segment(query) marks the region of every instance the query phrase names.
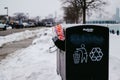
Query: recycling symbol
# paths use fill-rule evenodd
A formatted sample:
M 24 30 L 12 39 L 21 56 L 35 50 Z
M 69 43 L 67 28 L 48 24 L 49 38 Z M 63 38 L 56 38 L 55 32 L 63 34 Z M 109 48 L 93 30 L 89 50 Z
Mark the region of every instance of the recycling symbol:
M 94 48 L 93 48 L 90 53 L 89 56 L 90 57 L 92 61 L 100 61 L 102 59 L 103 55 L 102 50 L 98 47 Z

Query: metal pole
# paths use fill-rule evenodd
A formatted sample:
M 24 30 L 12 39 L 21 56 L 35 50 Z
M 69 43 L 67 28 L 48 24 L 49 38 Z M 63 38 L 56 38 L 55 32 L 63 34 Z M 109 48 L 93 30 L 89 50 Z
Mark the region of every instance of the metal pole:
M 7 9 L 7 17 L 8 15 L 8 7 Z
M 7 17 L 8 15 L 8 7 L 3 8 L 6 9 L 7 9 Z
M 9 24 L 9 18 L 8 11 L 8 7 L 4 7 L 4 9 L 7 9 L 7 19 L 6 24 Z

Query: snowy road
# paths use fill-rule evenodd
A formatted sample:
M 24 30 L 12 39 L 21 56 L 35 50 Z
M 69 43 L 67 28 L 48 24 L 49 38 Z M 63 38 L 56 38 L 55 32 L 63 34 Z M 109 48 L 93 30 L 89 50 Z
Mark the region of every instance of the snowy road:
M 28 47 L 30 44 L 31 46 L 31 44 L 35 37 L 36 33 L 34 33 L 34 29 L 36 32 L 37 29 L 41 29 L 41 27 L 37 27 L 33 28 L 29 28 L 17 29 L 9 29 L 5 31 L 0 31 L 0 60 L 5 58 L 7 55 L 8 54 L 12 53 L 17 50 Z M 28 36 L 29 35 L 31 36 Z
M 8 29 L 4 31 L 2 30 L 0 30 L 0 36 L 4 36 L 15 33 L 21 32 L 27 30 L 34 30 L 42 28 L 40 27 L 36 27 L 34 28 L 28 28 L 16 29 Z
M 14 41 L 19 39 L 19 40 L 24 37 L 25 39 L 28 36 L 30 37 L 30 35 L 33 36 L 33 34 L 36 35 L 36 38 L 29 47 L 19 50 L 11 54 L 10 54 L 4 59 L 0 62 L 0 80 L 61 80 L 60 76 L 56 74 L 56 52 L 52 53 L 49 52 L 49 47 L 53 46 L 53 43 L 51 39 L 52 35 L 52 31 L 51 28 L 45 28 L 40 30 L 31 32 L 27 31 L 26 32 L 25 34 L 23 31 L 24 35 L 21 33 L 17 34 L 13 34 L 16 37 L 11 39 L 10 39 L 6 41 L 7 38 L 5 38 L 1 37 L 1 41 L 3 39 L 4 39 L 3 43 L 0 43 L 2 45 L 4 43 Z M 120 36 L 115 35 L 111 34 L 110 35 L 110 56 L 109 61 L 110 59 L 109 68 L 109 80 L 120 80 L 120 48 L 119 46 Z M 12 37 L 12 35 L 10 36 L 9 34 L 9 38 L 11 37 Z M 28 34 L 29 32 L 29 35 L 27 35 Z M 20 36 L 22 37 L 17 37 Z M 26 33 L 26 36 L 25 35 Z
M 16 51 L 17 50 L 19 50 L 27 47 L 32 44 L 32 41 L 36 38 L 34 37 L 27 39 L 24 40 L 11 42 L 6 44 L 0 48 L 0 60 L 4 59 L 7 55 Z

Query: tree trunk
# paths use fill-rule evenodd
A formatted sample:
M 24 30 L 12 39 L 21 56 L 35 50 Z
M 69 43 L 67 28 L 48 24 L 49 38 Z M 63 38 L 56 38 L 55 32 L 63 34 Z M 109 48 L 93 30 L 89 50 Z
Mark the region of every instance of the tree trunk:
M 83 0 L 83 4 L 84 2 L 83 7 L 83 24 L 86 24 L 86 0 Z

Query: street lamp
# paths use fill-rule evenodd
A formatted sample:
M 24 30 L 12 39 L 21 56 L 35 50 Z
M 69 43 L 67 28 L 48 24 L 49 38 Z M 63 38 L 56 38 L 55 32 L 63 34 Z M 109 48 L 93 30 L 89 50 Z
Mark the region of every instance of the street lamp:
M 4 7 L 4 9 L 7 9 L 7 17 L 8 15 L 8 7 Z
M 6 23 L 9 24 L 9 20 L 8 11 L 8 7 L 4 7 L 4 9 L 7 9 L 7 14 L 6 19 L 7 19 Z

